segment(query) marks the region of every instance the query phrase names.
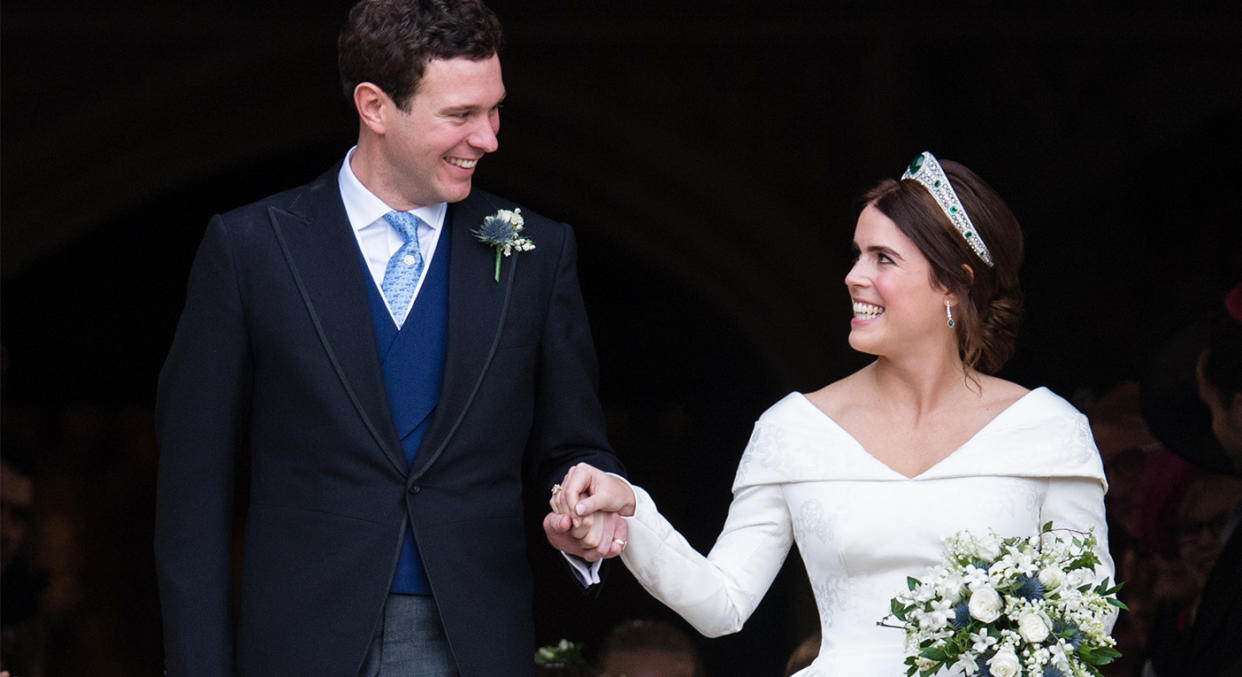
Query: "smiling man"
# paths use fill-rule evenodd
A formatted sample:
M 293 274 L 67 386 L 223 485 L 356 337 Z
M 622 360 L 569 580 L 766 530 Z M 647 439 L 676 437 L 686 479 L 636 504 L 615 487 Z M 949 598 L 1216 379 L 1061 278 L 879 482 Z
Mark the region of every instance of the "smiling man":
M 578 461 L 622 472 L 608 445 L 596 391 L 597 367 L 578 284 L 573 231 L 472 186 L 478 163 L 498 148 L 499 108 L 505 94 L 498 51 L 502 35 L 496 17 L 478 1 L 364 0 L 354 7 L 338 42 L 341 81 L 359 116 L 358 142 L 337 165 L 312 182 L 211 219 L 190 275 L 185 308 L 160 380 L 156 416 L 161 453 L 155 541 L 169 675 L 520 675 L 532 672 L 531 582 L 524 549 L 523 488 L 544 494 Z M 597 562 L 625 529 L 618 520 L 604 527 L 600 550 L 584 551 L 567 535 L 556 544 L 568 554 Z M 234 504 L 247 507 L 241 572 L 230 570 Z M 249 458 L 246 491 L 233 485 L 241 458 Z M 530 242 L 505 257 L 497 252 L 520 237 Z M 240 607 L 231 609 L 230 590 L 240 588 Z M 492 241 L 475 237 L 486 221 Z

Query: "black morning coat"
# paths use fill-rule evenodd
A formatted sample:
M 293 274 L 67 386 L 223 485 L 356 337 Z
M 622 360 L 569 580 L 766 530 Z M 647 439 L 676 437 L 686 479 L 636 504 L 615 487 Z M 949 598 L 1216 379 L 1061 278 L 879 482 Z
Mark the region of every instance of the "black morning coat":
M 526 234 L 537 248 L 502 259 L 499 282 L 494 280 L 495 250 L 470 234 L 488 215 L 517 205 L 479 190 L 448 208 L 445 227 L 452 229 L 447 339 L 443 381 L 435 417 L 409 470 L 389 412 L 365 285 L 375 283 L 365 275 L 337 185 L 338 165 L 311 183 L 211 219 L 192 268 L 184 311 L 159 381 L 155 421 L 160 451 L 155 543 L 168 675 L 356 676 L 382 614 L 406 520 L 412 525 L 454 657 L 463 677 L 529 674 L 532 670 L 531 578 L 525 548 L 522 490 L 545 492 L 581 460 L 609 471 L 624 472 L 607 443 L 597 391 L 597 363 L 577 278 L 575 240 L 570 228 L 522 209 Z M 230 619 L 230 561 L 235 468 L 244 449 L 251 457 L 248 493 L 238 618 Z

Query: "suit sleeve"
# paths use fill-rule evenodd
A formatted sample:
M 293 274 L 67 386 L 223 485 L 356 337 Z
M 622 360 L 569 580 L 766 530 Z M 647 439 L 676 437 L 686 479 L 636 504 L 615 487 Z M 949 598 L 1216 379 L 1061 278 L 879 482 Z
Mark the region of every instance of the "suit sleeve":
M 229 614 L 230 559 L 235 467 L 244 441 L 249 407 L 251 367 L 247 333 L 236 268 L 221 217 L 215 217 L 209 225 L 192 267 L 188 283 L 186 303 L 168 356 L 160 375 L 155 413 L 157 438 L 160 451 L 156 505 L 155 550 L 163 623 L 167 675 L 229 675 L 234 671 L 233 632 Z
M 606 438 L 603 410 L 598 397 L 598 365 L 588 321 L 579 285 L 576 264 L 576 245 L 572 229 L 563 225 L 565 235 L 556 265 L 537 366 L 536 403 L 528 456 L 528 472 L 539 491 L 547 491 L 576 463 L 585 462 L 605 471 L 625 475 L 625 468 L 613 453 Z

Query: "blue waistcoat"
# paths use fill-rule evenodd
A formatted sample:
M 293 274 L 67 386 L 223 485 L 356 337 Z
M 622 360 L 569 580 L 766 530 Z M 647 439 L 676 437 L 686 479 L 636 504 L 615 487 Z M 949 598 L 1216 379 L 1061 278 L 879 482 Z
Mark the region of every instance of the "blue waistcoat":
M 425 273 L 421 288 L 400 330 L 396 326 L 364 260 L 362 264 L 366 279 L 373 281 L 366 287 L 391 415 L 404 452 L 407 468 L 411 465 L 423 437 L 432 421 L 440 393 L 446 345 L 448 300 L 448 264 L 451 248 L 450 230 L 445 223 L 430 268 Z M 407 524 L 396 570 L 391 587 L 392 592 L 412 594 L 430 594 L 431 590 L 418 552 L 411 526 Z

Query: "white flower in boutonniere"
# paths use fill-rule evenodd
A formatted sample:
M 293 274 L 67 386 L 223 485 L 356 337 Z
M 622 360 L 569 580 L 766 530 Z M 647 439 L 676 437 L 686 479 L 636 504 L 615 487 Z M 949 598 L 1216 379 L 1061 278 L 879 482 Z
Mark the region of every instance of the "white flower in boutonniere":
M 485 217 L 481 229 L 470 231 L 483 243 L 493 246 L 496 250 L 496 257 L 494 279 L 499 282 L 501 256 L 508 257 L 514 251 L 523 252 L 535 249 L 534 243 L 528 238 L 518 235 L 523 230 L 524 222 L 519 209 L 511 210 L 499 209 L 496 214 Z

